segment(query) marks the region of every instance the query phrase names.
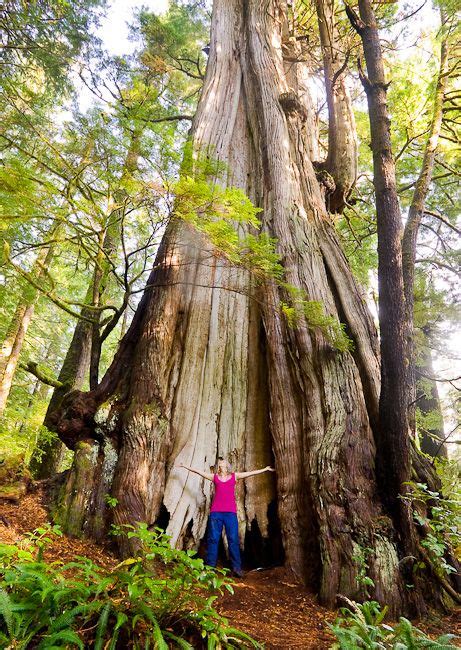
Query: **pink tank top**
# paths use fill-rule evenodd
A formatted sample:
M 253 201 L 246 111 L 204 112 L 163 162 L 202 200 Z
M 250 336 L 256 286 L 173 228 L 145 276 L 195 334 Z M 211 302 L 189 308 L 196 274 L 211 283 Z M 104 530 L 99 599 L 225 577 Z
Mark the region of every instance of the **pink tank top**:
M 212 479 L 215 486 L 215 492 L 210 511 L 213 512 L 237 512 L 235 496 L 235 487 L 236 481 L 235 474 L 231 473 L 231 478 L 226 481 L 221 481 L 216 473 Z

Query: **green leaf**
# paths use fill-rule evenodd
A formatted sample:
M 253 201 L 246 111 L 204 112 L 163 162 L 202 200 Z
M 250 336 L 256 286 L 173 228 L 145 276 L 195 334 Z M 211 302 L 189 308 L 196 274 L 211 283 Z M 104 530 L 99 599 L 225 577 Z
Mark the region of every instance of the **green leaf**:
M 68 644 L 73 644 L 78 646 L 82 650 L 84 650 L 84 643 L 80 638 L 77 633 L 69 629 L 61 630 L 53 634 L 45 636 L 40 643 L 37 650 L 49 650 L 53 646 L 59 641 Z
M 100 650 L 103 648 L 104 640 L 104 636 L 106 632 L 108 624 L 109 617 L 112 607 L 112 603 L 108 602 L 103 608 L 100 615 L 97 626 L 94 646 L 94 650 Z
M 3 618 L 5 622 L 8 632 L 12 636 L 13 634 L 13 619 L 12 602 L 10 597 L 4 589 L 0 588 L 0 614 Z

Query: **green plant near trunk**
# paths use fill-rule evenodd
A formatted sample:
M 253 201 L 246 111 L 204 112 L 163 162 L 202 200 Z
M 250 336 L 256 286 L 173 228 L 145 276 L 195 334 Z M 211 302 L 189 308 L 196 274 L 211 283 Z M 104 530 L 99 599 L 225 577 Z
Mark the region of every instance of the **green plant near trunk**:
M 352 349 L 353 345 L 337 317 L 326 313 L 324 304 L 310 299 L 306 292 L 285 281 L 285 270 L 277 250 L 277 239 L 261 231 L 261 222 L 257 216 L 263 210 L 255 206 L 241 189 L 224 185 L 219 182 L 227 167 L 207 152 L 196 152 L 194 160 L 190 143 L 187 143 L 185 153 L 182 174 L 177 182 L 170 188 L 174 194 L 174 216 L 183 220 L 205 236 L 213 246 L 216 255 L 221 255 L 234 265 L 247 269 L 258 283 L 274 281 L 284 292 L 286 297 L 280 304 L 274 305 L 274 309 L 280 309 L 290 327 L 305 319 L 310 329 L 319 331 L 336 351 L 344 352 Z
M 436 571 L 443 575 L 447 575 L 456 571 L 455 567 L 451 566 L 445 559 L 446 552 L 449 546 L 459 551 L 461 544 L 461 501 L 459 492 L 446 497 L 437 491 L 430 490 L 426 484 L 417 482 L 409 482 L 410 492 L 406 499 L 410 501 L 412 505 L 414 518 L 425 534 L 421 544 L 427 551 Z
M 182 552 L 171 548 L 168 537 L 160 530 L 149 531 L 145 524 L 137 528 L 117 529 L 116 534 L 127 534 L 140 540 L 139 556 L 126 559 L 111 570 L 102 568 L 86 557 L 76 557 L 75 561 L 66 564 L 61 561 L 44 562 L 43 551 L 53 535 L 60 534 L 58 527 L 39 529 L 27 542 L 16 545 L 0 545 L 0 643 L 0 647 L 29 648 L 93 648 L 97 650 L 123 648 L 155 648 L 162 650 L 169 648 L 230 648 L 261 647 L 258 643 L 242 632 L 229 626 L 227 620 L 214 609 L 213 602 L 224 589 L 232 590 L 232 584 L 223 571 L 210 569 L 190 551 Z
M 446 634 L 435 639 L 431 639 L 423 632 L 414 626 L 408 619 L 401 617 L 396 625 L 390 625 L 383 622 L 387 611 L 386 606 L 382 609 L 377 601 L 366 601 L 360 604 L 351 601 L 351 608 L 341 608 L 341 616 L 330 626 L 338 641 L 332 646 L 332 650 L 420 650 L 453 650 L 458 647 L 450 642 L 457 637 L 451 634 Z

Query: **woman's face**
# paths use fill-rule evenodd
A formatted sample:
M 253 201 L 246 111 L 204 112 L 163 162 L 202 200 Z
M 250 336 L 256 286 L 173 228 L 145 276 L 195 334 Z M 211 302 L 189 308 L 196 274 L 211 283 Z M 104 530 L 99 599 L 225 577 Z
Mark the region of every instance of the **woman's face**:
M 228 471 L 228 465 L 226 460 L 219 460 L 218 463 L 218 473 L 221 474 L 226 474 Z

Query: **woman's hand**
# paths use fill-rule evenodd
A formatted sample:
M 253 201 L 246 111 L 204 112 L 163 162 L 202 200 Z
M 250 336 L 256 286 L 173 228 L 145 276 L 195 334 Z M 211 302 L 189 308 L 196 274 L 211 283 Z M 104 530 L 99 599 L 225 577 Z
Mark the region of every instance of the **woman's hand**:
M 270 466 L 267 466 L 265 469 L 265 471 L 275 472 L 275 469 Z

